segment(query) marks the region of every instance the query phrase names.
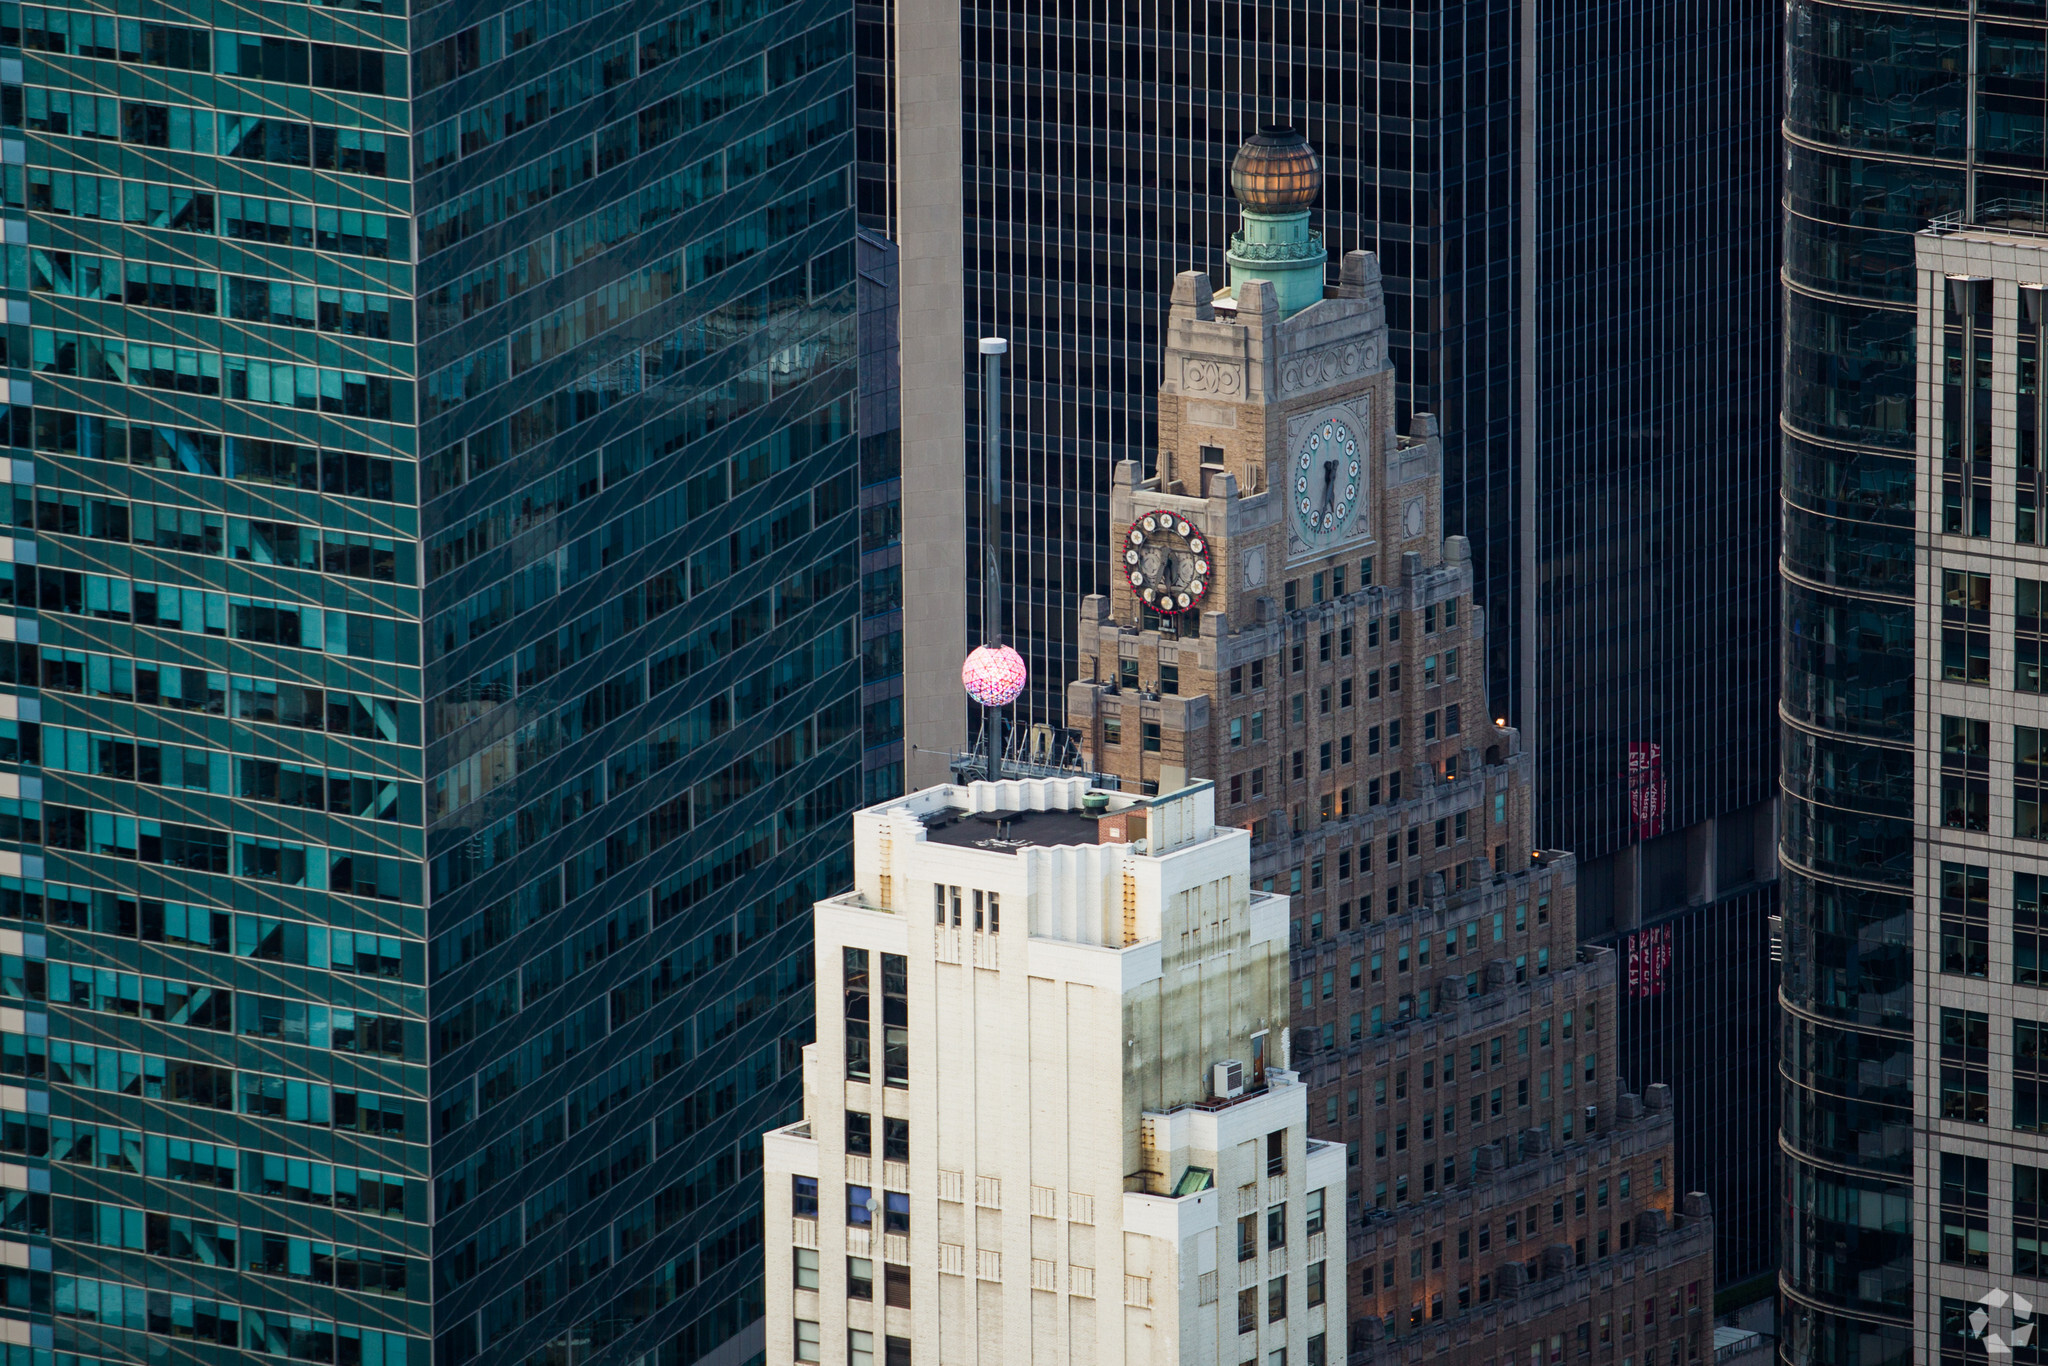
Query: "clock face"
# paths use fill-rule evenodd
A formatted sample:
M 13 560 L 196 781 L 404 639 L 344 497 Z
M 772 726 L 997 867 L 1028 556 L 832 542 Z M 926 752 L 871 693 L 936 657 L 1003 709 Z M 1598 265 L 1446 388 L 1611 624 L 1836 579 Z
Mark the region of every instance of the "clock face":
M 1211 572 L 1210 546 L 1199 530 L 1185 518 L 1169 511 L 1152 511 L 1137 518 L 1127 531 L 1123 556 L 1124 570 L 1134 592 L 1153 610 L 1162 613 L 1180 613 L 1198 608 L 1207 593 Z
M 1358 507 L 1364 455 L 1350 424 L 1343 418 L 1327 416 L 1310 429 L 1296 452 L 1291 493 L 1297 522 L 1302 535 L 1310 541 L 1328 540 L 1338 534 Z

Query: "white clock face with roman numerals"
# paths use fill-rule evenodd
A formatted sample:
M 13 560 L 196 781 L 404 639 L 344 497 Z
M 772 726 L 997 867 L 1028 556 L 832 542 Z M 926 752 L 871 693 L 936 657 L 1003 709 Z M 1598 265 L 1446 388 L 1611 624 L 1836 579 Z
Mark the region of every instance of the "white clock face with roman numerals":
M 1171 614 L 1198 609 L 1207 594 L 1212 571 L 1210 548 L 1199 527 L 1176 513 L 1161 510 L 1144 513 L 1128 527 L 1123 555 L 1125 573 L 1134 593 L 1156 612 Z

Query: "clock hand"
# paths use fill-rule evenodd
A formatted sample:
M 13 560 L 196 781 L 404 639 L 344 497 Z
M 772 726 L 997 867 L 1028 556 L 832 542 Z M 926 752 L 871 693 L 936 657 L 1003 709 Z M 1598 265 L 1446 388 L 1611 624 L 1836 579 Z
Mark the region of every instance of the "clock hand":
M 1324 465 L 1323 509 L 1327 510 L 1331 507 L 1334 500 L 1334 483 L 1337 465 L 1336 460 L 1325 460 Z

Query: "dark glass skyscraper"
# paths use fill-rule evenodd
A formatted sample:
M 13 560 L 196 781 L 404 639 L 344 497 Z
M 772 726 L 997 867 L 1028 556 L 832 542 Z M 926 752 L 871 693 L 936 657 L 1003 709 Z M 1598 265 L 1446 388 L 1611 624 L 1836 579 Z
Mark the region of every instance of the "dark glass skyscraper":
M 1524 319 L 1534 492 L 1532 528 L 1514 534 L 1535 568 L 1522 697 L 1534 696 L 1541 840 L 1580 852 L 1581 936 L 1613 945 L 1635 969 L 1623 985 L 1623 1068 L 1633 1082 L 1670 1084 L 1676 1100 L 1678 1169 L 1716 1203 L 1717 1284 L 1766 1295 L 1778 1204 L 1774 1183 L 1773 971 L 1767 926 L 1776 909 L 1774 728 L 1778 174 L 1775 132 L 1781 11 L 1771 4 L 1644 5 L 1578 0 L 1538 8 L 1534 121 L 1532 318 Z
M 1931 3 L 1869 8 L 1801 0 L 1788 9 L 1784 462 L 1784 911 L 1786 928 L 1783 1139 L 1787 1157 L 1784 1356 L 1792 1362 L 1875 1364 L 1915 1360 L 1913 1324 L 1927 1288 L 1914 1285 L 1914 1230 L 1934 1228 L 1914 1189 L 1932 1199 L 1942 1173 L 1916 1167 L 1914 1097 L 1940 1073 L 1912 1042 L 1933 1037 L 1934 1021 L 1913 1014 L 1936 990 L 1914 967 L 1940 962 L 1925 933 L 1916 943 L 1912 850 L 1916 755 L 1934 755 L 1934 736 L 1915 734 L 1915 649 L 1941 648 L 1940 626 L 1915 608 L 1916 419 L 1916 338 L 1915 234 L 1940 215 L 1961 223 L 2021 220 L 2039 228 L 2048 196 L 2048 93 L 2042 77 L 2048 30 L 2038 6 L 1989 2 L 1966 14 Z M 1969 532 L 1923 516 L 1922 529 Z M 1961 349 L 1947 366 L 1961 385 Z
M 807 907 L 846 879 L 844 813 L 860 799 L 850 8 L 833 0 L 721 3 L 210 5 L 0 8 L 12 524 L 0 661 L 1 836 L 2 1141 L 26 1188 L 7 1192 L 8 1366 L 277 1359 L 359 1366 L 744 1360 L 759 1311 L 758 1132 L 791 1107 L 809 1014 Z
M 1581 855 L 1584 933 L 1620 946 L 1652 931 L 1674 971 L 1625 1005 L 1623 1050 L 1632 1082 L 1677 1088 L 1683 1179 L 1714 1197 L 1724 1284 L 1767 1272 L 1771 1229 L 1768 918 L 1774 905 L 1772 697 L 1778 10 L 1758 4 L 1450 3 L 1259 5 L 1183 0 L 1033 6 L 900 0 L 861 6 L 862 219 L 904 243 L 904 420 L 905 524 L 972 523 L 976 500 L 960 495 L 962 456 L 979 441 L 973 337 L 1010 339 L 1010 518 L 1005 632 L 1031 664 L 1030 718 L 1060 722 L 1081 599 L 1104 588 L 1108 475 L 1118 459 L 1154 460 L 1160 329 L 1173 268 L 1220 270 L 1231 210 L 1222 171 L 1239 142 L 1265 121 L 1291 122 L 1319 150 L 1326 178 L 1314 220 L 1330 250 L 1376 249 L 1384 276 L 1400 431 L 1416 411 L 1436 413 L 1444 435 L 1448 529 L 1471 538 L 1488 630 L 1490 704 L 1535 740 L 1542 843 Z M 965 732 L 950 659 L 923 658 L 922 624 L 979 612 L 969 553 L 952 574 L 906 575 L 909 741 L 938 749 Z M 927 69 L 956 56 L 962 64 L 948 95 Z M 1740 1018 L 1735 1047 L 1707 1047 L 1708 1032 Z M 941 391 L 965 377 L 971 398 L 948 408 Z M 1276 808 L 1306 795 L 1275 774 Z M 958 347 L 922 340 L 946 318 Z M 954 176 L 957 204 L 931 186 Z

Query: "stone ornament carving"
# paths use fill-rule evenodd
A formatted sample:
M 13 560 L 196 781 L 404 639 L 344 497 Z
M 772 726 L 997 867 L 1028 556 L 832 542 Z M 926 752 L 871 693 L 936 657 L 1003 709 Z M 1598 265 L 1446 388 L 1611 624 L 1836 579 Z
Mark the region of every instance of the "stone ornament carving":
M 1329 384 L 1364 373 L 1377 364 L 1377 346 L 1371 343 L 1350 342 L 1291 358 L 1282 365 L 1280 376 L 1280 387 L 1283 393 L 1292 393 Z
M 1264 546 L 1254 546 L 1246 549 L 1242 554 L 1242 571 L 1243 581 L 1246 587 L 1255 589 L 1263 585 L 1266 578 L 1266 555 Z
M 1184 358 L 1182 388 L 1184 393 L 1235 396 L 1244 391 L 1244 377 L 1242 367 L 1234 363 L 1188 358 Z
M 1402 527 L 1404 536 L 1411 539 L 1421 536 L 1426 528 L 1426 513 L 1423 498 L 1409 498 L 1404 508 Z

